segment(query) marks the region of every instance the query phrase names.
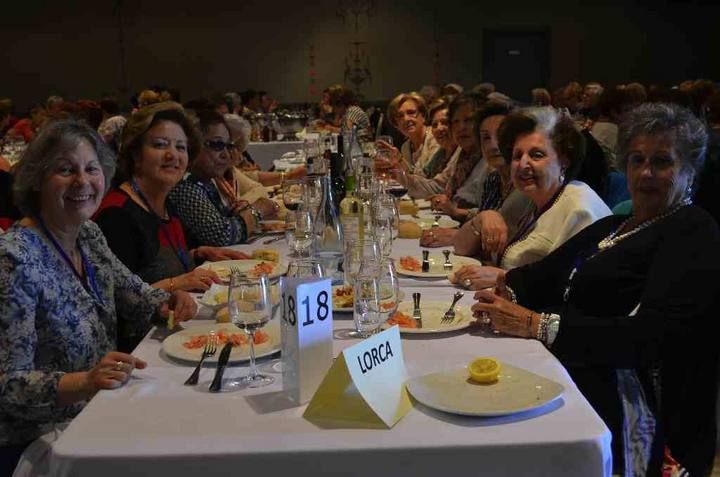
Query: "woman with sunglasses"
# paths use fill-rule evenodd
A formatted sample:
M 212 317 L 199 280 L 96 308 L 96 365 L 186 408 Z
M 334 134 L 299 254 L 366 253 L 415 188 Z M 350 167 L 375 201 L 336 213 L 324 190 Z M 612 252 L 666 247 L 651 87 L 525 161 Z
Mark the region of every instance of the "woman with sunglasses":
M 231 204 L 224 203 L 217 185 L 231 165 L 231 147 L 229 130 L 222 115 L 212 110 L 198 113 L 198 127 L 202 136 L 202 147 L 196 158 L 191 158 L 188 165 L 189 174 L 170 193 L 170 200 L 175 207 L 182 222 L 191 244 L 222 247 L 245 242 L 257 229 L 261 220 L 276 217 L 280 205 L 266 198 L 259 198 L 251 204 L 245 201 L 237 201 Z

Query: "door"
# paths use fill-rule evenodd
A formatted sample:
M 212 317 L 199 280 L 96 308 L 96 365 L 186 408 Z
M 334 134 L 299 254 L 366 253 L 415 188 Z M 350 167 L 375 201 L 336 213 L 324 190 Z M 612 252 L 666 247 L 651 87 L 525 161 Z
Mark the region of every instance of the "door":
M 521 102 L 529 102 L 531 98 L 531 89 L 541 87 L 547 88 L 548 82 L 549 49 L 548 40 L 549 35 L 547 31 L 483 30 L 483 81 L 492 82 L 498 90 Z

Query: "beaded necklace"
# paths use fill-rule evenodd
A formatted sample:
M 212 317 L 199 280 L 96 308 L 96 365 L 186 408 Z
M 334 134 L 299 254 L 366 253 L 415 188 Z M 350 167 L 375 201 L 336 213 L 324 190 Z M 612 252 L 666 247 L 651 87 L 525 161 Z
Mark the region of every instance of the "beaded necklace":
M 633 216 L 631 216 L 620 224 L 613 232 L 599 242 L 596 247 L 584 253 L 580 253 L 576 258 L 574 267 L 571 271 L 563 295 L 563 301 L 567 304 L 572 287 L 572 284 L 576 274 L 586 261 L 593 258 L 602 252 L 611 248 L 621 241 L 665 218 L 675 213 L 683 207 L 693 204 L 691 198 L 686 198 L 674 207 L 659 215 L 643 222 L 632 229 L 622 234 L 618 235 L 621 230 L 630 222 Z

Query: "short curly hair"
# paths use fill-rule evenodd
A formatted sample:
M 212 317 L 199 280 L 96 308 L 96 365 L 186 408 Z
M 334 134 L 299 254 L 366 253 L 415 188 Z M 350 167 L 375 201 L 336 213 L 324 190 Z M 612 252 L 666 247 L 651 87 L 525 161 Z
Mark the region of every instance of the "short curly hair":
M 201 150 L 201 142 L 200 137 L 190 118 L 179 103 L 166 101 L 145 106 L 130 116 L 123 130 L 120 150 L 118 157 L 118 180 L 129 180 L 133 175 L 137 156 L 141 151 L 145 135 L 154 125 L 161 121 L 170 121 L 176 123 L 183 129 L 188 141 L 188 152 L 189 160 L 193 160 Z
M 586 142 L 584 137 L 570 116 L 562 114 L 552 107 L 541 107 L 539 108 L 525 108 L 509 114 L 503 121 L 498 130 L 498 145 L 502 155 L 508 164 L 512 161 L 514 145 L 520 137 L 537 132 L 541 132 L 551 140 L 553 146 L 559 157 L 565 159 L 569 164 L 564 172 L 566 184 L 577 177 L 582 165 L 585 156 Z
M 639 136 L 645 135 L 649 136 L 670 135 L 675 151 L 685 170 L 690 170 L 696 178 L 701 172 L 706 155 L 708 136 L 705 125 L 688 109 L 677 104 L 663 103 L 644 103 L 625 114 L 621 120 L 618 130 L 618 162 L 623 171 L 627 169 L 628 155 L 632 141 Z
M 16 166 L 13 187 L 14 201 L 19 210 L 26 216 L 34 216 L 40 214 L 40 189 L 48 174 L 53 168 L 64 153 L 75 150 L 81 141 L 86 141 L 93 149 L 97 155 L 105 180 L 105 192 L 110 189 L 111 180 L 115 171 L 115 155 L 97 132 L 83 121 L 72 119 L 48 121 L 36 137 L 30 143 Z

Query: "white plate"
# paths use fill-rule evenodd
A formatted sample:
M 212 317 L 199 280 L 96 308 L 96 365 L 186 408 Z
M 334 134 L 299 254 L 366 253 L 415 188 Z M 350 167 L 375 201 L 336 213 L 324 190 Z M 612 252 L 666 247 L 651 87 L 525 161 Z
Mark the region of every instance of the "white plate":
M 469 327 L 473 322 L 472 312 L 469 306 L 461 304 L 463 300 L 462 298 L 455 307 L 456 316 L 452 323 L 445 324 L 440 321 L 448 309 L 452 299 L 448 296 L 449 302 L 433 302 L 421 303 L 422 320 L 423 328 L 409 328 L 399 327 L 400 332 L 404 334 L 422 334 L 441 333 L 460 330 Z M 414 306 L 410 303 L 401 303 L 397 310 L 409 316 L 412 316 Z M 382 328 L 386 329 L 390 327 L 389 323 L 384 323 Z
M 202 268 L 209 269 L 215 271 L 223 281 L 229 281 L 230 271 L 230 267 L 236 267 L 243 273 L 251 270 L 257 265 L 263 261 L 259 260 L 249 259 L 247 260 L 229 260 L 213 262 L 206 262 L 199 266 Z M 284 275 L 287 271 L 287 264 L 282 262 L 276 263 L 265 261 L 263 262 L 273 264 L 273 271 L 269 274 L 269 278 L 276 278 Z
M 353 312 L 354 310 L 352 305 L 348 307 L 343 307 L 337 306 L 335 298 L 335 290 L 344 286 L 332 286 L 333 294 L 333 312 L 341 312 L 339 313 Z M 404 298 L 404 293 L 401 289 L 398 294 L 398 299 L 401 300 Z
M 480 384 L 470 380 L 468 370 L 464 367 L 414 378 L 407 381 L 406 386 L 410 394 L 419 402 L 429 407 L 449 413 L 472 416 L 502 416 L 531 410 L 542 406 L 560 397 L 565 389 L 561 384 L 520 368 L 502 363 L 498 381 L 490 384 Z
M 400 257 L 395 260 L 398 273 L 405 276 L 425 278 L 446 278 L 452 273 L 465 265 L 481 265 L 481 261 L 468 257 L 461 256 L 450 254 L 450 261 L 453 265 L 453 270 L 445 271 L 443 267 L 445 260 L 444 255 L 439 251 L 431 251 L 429 255 L 430 268 L 428 272 L 405 270 L 400 263 Z M 418 254 L 412 256 L 422 264 L 422 254 Z
M 208 335 L 211 330 L 216 331 L 223 329 L 231 333 L 245 334 L 243 330 L 230 323 L 224 323 L 192 327 L 168 336 L 163 342 L 163 351 L 169 356 L 179 360 L 197 362 L 201 358 L 202 348 L 192 349 L 185 348 L 182 344 L 194 336 Z M 269 335 L 270 339 L 266 342 L 255 346 L 256 357 L 262 357 L 270 355 L 281 349 L 280 326 L 279 320 L 275 319 L 260 329 Z M 229 363 L 249 360 L 250 346 L 248 344 L 232 348 Z M 215 355 L 206 359 L 206 362 L 217 362 L 222 345 L 220 345 Z
M 419 218 L 417 218 L 410 216 L 409 220 L 413 221 L 419 225 L 421 229 L 426 230 L 432 228 L 433 224 L 435 223 L 435 219 L 433 215 L 428 215 L 425 213 Z M 461 224 L 445 214 L 438 219 L 439 227 L 448 228 L 458 228 Z

